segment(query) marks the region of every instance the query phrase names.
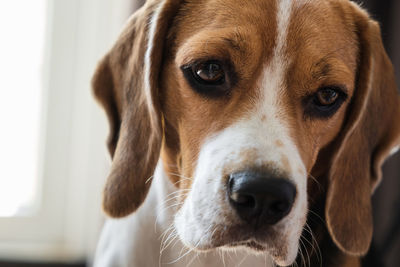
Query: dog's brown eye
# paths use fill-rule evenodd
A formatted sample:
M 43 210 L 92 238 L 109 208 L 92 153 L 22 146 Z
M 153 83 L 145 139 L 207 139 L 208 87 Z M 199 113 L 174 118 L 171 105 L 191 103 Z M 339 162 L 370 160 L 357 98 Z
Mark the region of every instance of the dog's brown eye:
M 318 104 L 322 106 L 326 106 L 331 105 L 338 99 L 339 95 L 335 90 L 330 88 L 326 88 L 326 89 L 319 90 L 317 93 L 317 98 Z
M 236 80 L 236 76 L 232 66 L 228 61 L 210 60 L 206 60 L 182 66 L 181 65 L 181 69 L 187 81 L 194 90 L 198 93 L 208 97 L 213 97 L 228 96 L 230 93 L 233 85 Z
M 211 63 L 206 63 L 197 65 L 193 67 L 193 71 L 198 78 L 207 83 L 221 83 L 224 78 L 224 72 L 222 68 L 222 66 L 217 63 L 215 63 L 209 62 Z
M 347 98 L 346 90 L 344 86 L 332 86 L 328 87 L 324 87 L 319 89 L 316 93 L 306 96 L 303 100 L 304 109 L 305 117 L 312 118 L 318 118 L 322 119 L 327 118 L 333 116 Z

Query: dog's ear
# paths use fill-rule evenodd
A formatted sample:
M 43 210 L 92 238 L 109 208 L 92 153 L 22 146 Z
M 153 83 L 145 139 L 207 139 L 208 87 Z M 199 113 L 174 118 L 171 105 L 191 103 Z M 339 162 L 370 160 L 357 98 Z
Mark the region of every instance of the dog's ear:
M 363 255 L 367 253 L 372 238 L 373 228 L 371 204 L 371 194 L 379 183 L 382 175 L 381 168 L 383 162 L 394 148 L 399 145 L 400 131 L 400 100 L 396 88 L 393 68 L 383 46 L 379 25 L 368 17 L 367 13 L 354 5 L 355 32 L 358 36 L 359 52 L 358 70 L 354 96 L 351 101 L 342 133 L 338 138 L 330 169 L 326 205 L 326 218 L 328 229 L 333 240 L 338 247 L 347 254 L 356 255 Z
M 113 217 L 122 217 L 134 212 L 144 200 L 150 187 L 152 176 L 159 158 L 163 135 L 162 116 L 158 94 L 159 90 L 158 80 L 163 57 L 164 41 L 171 19 L 178 10 L 179 0 L 156 0 L 148 2 L 131 17 L 117 42 L 108 54 L 100 62 L 92 81 L 94 95 L 103 106 L 107 114 L 110 125 L 110 134 L 108 140 L 108 147 L 113 160 L 111 170 L 105 186 L 103 197 L 103 208 L 107 214 Z

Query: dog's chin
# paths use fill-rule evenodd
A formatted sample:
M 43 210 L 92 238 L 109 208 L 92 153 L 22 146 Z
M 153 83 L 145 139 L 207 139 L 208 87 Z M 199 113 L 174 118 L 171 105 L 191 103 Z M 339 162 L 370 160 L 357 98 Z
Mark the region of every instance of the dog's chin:
M 274 252 L 276 253 L 271 253 L 271 256 L 276 265 L 281 266 L 288 266 L 292 265 L 295 261 L 298 253 L 298 245 L 296 244 L 295 246 L 296 248 L 289 249 L 285 254 L 282 254 L 278 251 Z
M 260 243 L 256 241 L 247 241 L 245 242 L 241 242 L 235 243 L 222 247 L 224 250 L 233 251 L 238 249 L 245 250 L 249 254 L 259 255 L 263 255 L 268 254 L 276 265 L 283 266 L 288 266 L 293 264 L 297 256 L 297 250 L 298 252 L 297 246 L 295 246 L 286 251 L 276 248 L 272 248 L 267 245 Z
M 262 243 L 254 240 L 250 240 L 246 241 L 234 242 L 228 244 L 217 246 L 208 245 L 198 246 L 194 247 L 189 244 L 184 244 L 193 250 L 202 253 L 211 252 L 216 250 L 220 250 L 228 252 L 233 252 L 244 251 L 248 254 L 252 254 L 256 256 L 265 255 L 267 254 L 274 262 L 277 266 L 289 266 L 293 264 L 297 256 L 298 249 L 298 245 L 292 246 L 281 246 L 281 248 L 276 247 L 272 247 L 267 244 Z M 288 249 L 282 249 L 282 247 L 286 247 Z

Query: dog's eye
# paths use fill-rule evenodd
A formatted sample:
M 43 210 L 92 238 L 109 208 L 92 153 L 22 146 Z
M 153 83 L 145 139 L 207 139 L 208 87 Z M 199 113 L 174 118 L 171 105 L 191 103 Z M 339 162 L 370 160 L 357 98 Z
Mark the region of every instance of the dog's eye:
M 198 62 L 187 65 L 182 66 L 181 68 L 186 79 L 192 88 L 197 92 L 203 95 L 213 97 L 217 97 L 225 95 L 228 95 L 232 86 L 233 76 L 233 72 L 230 64 L 216 60 L 208 60 L 206 61 Z
M 338 86 L 332 86 L 326 87 L 321 88 L 314 94 L 305 98 L 303 102 L 305 107 L 305 114 L 307 117 L 326 118 L 333 116 L 347 98 L 347 94 Z
M 224 82 L 224 78 L 225 74 L 223 69 L 221 65 L 217 63 L 213 62 L 206 62 L 208 63 L 204 63 L 193 66 L 192 69 L 194 75 L 199 81 L 210 84 L 220 84 Z
M 339 96 L 338 92 L 335 90 L 331 88 L 325 88 L 318 91 L 315 99 L 316 101 L 316 105 L 323 106 L 327 106 L 331 105 L 335 103 Z

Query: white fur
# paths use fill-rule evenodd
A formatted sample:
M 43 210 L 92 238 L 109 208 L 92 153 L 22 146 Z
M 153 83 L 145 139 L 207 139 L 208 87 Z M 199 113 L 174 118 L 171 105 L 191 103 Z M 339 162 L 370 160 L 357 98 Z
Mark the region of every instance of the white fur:
M 395 154 L 400 150 L 400 146 L 397 146 L 395 147 L 390 151 L 389 156 L 391 156 Z
M 146 96 L 147 105 L 150 113 L 151 114 L 150 119 L 157 118 L 157 113 L 154 108 L 152 93 L 152 88 L 157 85 L 152 84 L 151 74 L 151 70 L 155 69 L 155 68 L 151 59 L 154 50 L 154 46 L 159 44 L 154 44 L 155 40 L 154 40 L 158 26 L 159 16 L 160 18 L 161 13 L 164 8 L 166 1 L 163 1 L 157 8 L 154 13 L 154 14 L 151 18 L 149 29 L 148 39 L 148 47 L 145 54 L 144 61 L 144 88 Z M 159 122 L 151 122 L 155 124 Z

